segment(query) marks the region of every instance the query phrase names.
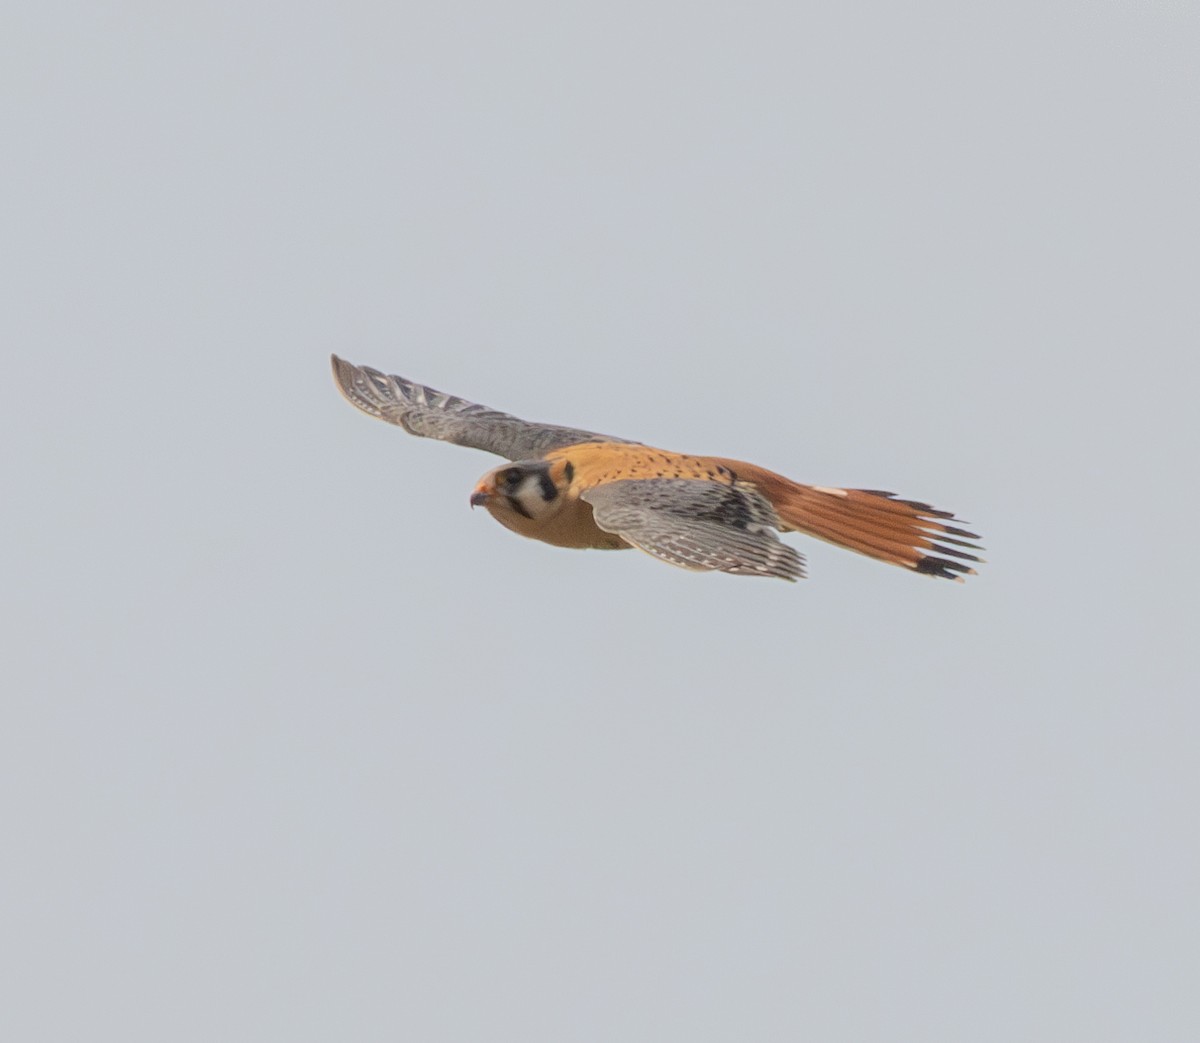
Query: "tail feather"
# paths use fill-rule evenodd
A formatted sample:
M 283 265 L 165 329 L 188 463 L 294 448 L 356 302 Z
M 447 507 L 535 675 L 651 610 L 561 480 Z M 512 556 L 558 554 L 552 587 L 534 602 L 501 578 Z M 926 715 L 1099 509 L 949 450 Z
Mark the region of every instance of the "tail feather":
M 794 501 L 787 500 L 775 503 L 781 521 L 788 527 L 875 557 L 888 560 L 897 564 L 905 564 L 912 551 L 912 543 L 923 538 L 913 533 L 897 532 L 894 524 L 882 525 L 869 515 L 859 515 L 846 511 L 842 505 L 827 504 L 818 500 L 804 504 L 802 510 L 797 510 Z
M 796 530 L 879 559 L 902 565 L 924 574 L 961 581 L 964 575 L 974 575 L 975 571 L 968 562 L 981 563 L 976 533 L 946 523 L 955 519 L 953 513 L 936 509 L 922 502 L 901 500 L 890 494 L 872 490 L 832 489 L 789 483 L 775 504 L 782 521 Z
M 823 490 L 825 491 L 855 493 L 871 498 L 869 505 L 875 509 L 887 512 L 909 515 L 914 510 L 934 518 L 950 519 L 954 517 L 953 513 L 936 509 L 930 505 L 919 501 L 901 499 L 894 493 L 888 491 L 858 489 L 854 490 Z M 819 489 L 823 487 L 808 487 Z
M 940 510 L 922 502 L 900 499 L 891 493 L 877 490 L 831 488 L 799 484 L 768 471 L 730 462 L 743 478 L 755 483 L 772 502 L 783 526 L 886 562 L 906 567 L 920 573 L 959 581 L 976 572 L 970 563 L 980 563 L 978 536 L 964 528 L 951 512 Z

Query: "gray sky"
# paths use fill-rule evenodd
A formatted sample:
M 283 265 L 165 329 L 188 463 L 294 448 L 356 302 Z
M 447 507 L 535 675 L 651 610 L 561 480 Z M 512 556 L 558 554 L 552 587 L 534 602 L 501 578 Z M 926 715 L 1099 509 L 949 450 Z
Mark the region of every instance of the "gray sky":
M 0 32 L 3 123 L 4 548 L 0 729 L 0 1037 L 13 1040 L 830 1041 L 1195 1040 L 1200 1034 L 1197 988 L 1196 426 L 1200 140 L 1197 12 L 1188 4 L 846 5 L 441 4 L 24 4 Z M 516 538 L 466 501 L 492 457 L 413 438 L 355 413 L 333 389 L 329 351 L 528 417 L 589 427 L 675 449 L 747 458 L 808 482 L 890 488 L 956 511 L 984 535 L 990 564 L 965 586 L 933 582 L 806 540 L 811 578 L 797 585 L 675 571 L 639 554 L 570 553 Z

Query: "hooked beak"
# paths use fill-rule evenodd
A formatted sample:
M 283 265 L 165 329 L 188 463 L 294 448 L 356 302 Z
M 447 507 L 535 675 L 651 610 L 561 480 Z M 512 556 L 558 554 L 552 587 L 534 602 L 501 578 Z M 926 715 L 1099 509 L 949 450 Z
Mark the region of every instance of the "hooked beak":
M 489 493 L 482 489 L 476 489 L 472 494 L 469 501 L 472 509 L 477 506 L 486 506 L 490 498 Z

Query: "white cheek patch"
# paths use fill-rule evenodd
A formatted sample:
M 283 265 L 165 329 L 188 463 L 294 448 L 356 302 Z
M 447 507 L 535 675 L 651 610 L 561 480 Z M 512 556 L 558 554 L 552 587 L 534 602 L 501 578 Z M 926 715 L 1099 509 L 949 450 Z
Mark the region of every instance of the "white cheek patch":
M 557 498 L 548 502 L 543 497 L 539 479 L 535 476 L 531 476 L 524 479 L 516 489 L 510 495 L 530 517 L 535 519 L 545 514 L 557 502 Z

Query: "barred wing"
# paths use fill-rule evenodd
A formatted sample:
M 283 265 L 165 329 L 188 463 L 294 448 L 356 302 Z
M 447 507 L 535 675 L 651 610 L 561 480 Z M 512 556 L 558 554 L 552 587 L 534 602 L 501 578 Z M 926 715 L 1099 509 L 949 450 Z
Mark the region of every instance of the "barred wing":
M 624 442 L 629 441 L 579 429 L 530 422 L 365 366 L 357 366 L 333 355 L 331 359 L 335 380 L 344 397 L 363 412 L 402 427 L 411 434 L 432 438 L 486 451 L 514 461 L 538 458 L 555 449 L 586 442 Z
M 617 534 L 634 546 L 666 562 L 692 570 L 777 577 L 792 581 L 804 576 L 803 556 L 777 538 L 779 522 L 771 503 L 749 485 L 696 479 L 657 478 L 613 481 L 583 491 L 580 497 L 592 506 L 595 523 L 603 530 Z

